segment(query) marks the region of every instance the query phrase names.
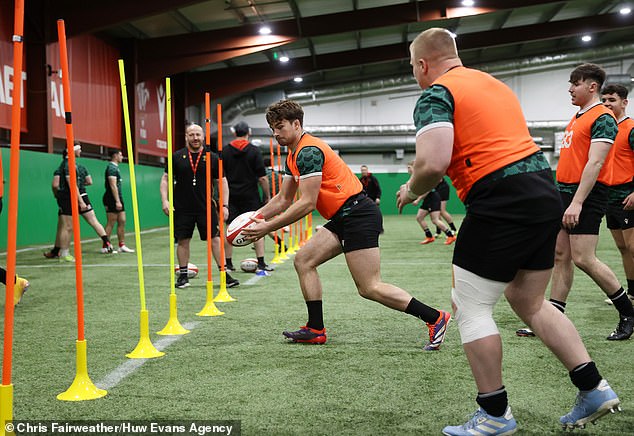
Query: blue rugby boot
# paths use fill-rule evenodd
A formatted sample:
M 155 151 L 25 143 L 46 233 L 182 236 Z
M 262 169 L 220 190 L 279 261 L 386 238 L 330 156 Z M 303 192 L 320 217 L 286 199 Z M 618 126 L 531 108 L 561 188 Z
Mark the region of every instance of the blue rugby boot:
M 606 380 L 603 379 L 596 388 L 589 391 L 580 391 L 577 395 L 575 404 L 570 412 L 560 418 L 560 422 L 564 430 L 578 428 L 584 428 L 588 422 L 596 423 L 596 420 L 609 413 L 614 413 L 617 411 L 621 411 L 620 402 L 616 394 L 609 385 Z
M 495 417 L 488 414 L 480 407 L 474 414 L 471 419 L 461 426 L 446 426 L 441 433 L 448 436 L 492 436 L 496 435 L 500 436 L 507 435 L 511 435 L 515 433 L 517 429 L 517 425 L 509 406 L 502 417 Z

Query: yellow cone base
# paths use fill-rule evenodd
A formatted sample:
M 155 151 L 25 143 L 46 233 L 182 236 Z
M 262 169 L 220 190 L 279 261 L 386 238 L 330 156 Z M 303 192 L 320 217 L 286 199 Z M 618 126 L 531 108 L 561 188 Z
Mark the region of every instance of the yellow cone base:
M 287 260 L 290 258 L 287 255 L 286 245 L 283 242 L 281 246 L 280 258 L 282 261 Z
M 82 401 L 96 399 L 100 398 L 106 395 L 108 391 L 97 388 L 90 379 L 87 370 L 87 345 L 85 340 L 80 341 L 76 340 L 76 375 L 74 380 L 70 387 L 64 392 L 57 395 L 57 399 L 63 401 Z
M 177 295 L 174 293 L 170 293 L 170 317 L 165 327 L 160 331 L 156 334 L 163 335 L 182 335 L 190 333 L 190 331 L 184 328 L 180 323 L 177 317 Z
M 140 310 L 140 339 L 137 345 L 133 351 L 125 356 L 132 359 L 151 358 L 155 358 L 163 356 L 165 353 L 156 349 L 152 343 L 149 336 L 149 314 L 147 310 Z
M 237 300 L 230 295 L 227 290 L 226 285 L 226 272 L 221 270 L 220 275 L 220 287 L 218 295 L 214 298 L 213 302 L 232 302 Z
M 5 423 L 13 421 L 13 384 L 6 385 L 2 384 L 4 385 L 0 385 L 0 436 L 9 435 L 15 435 L 15 432 L 12 431 L 10 432 L 6 430 Z
M 281 261 L 279 257 L 279 247 L 277 244 L 275 245 L 274 256 L 270 263 L 274 264 L 278 264 L 282 262 Z
M 225 314 L 221 311 L 214 305 L 213 290 L 213 281 L 207 281 L 206 298 L 206 303 L 202 310 L 195 315 L 199 316 L 203 316 L 207 317 L 220 316 Z

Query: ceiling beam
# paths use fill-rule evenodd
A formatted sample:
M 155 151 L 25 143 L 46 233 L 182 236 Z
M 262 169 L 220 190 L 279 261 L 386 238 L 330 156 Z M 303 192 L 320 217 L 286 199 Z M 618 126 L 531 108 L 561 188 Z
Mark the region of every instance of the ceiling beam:
M 266 37 L 258 35 L 259 23 L 249 23 L 238 27 L 149 39 L 139 41 L 139 76 L 140 80 L 183 72 L 232 57 L 256 52 L 295 41 L 301 37 L 310 37 L 411 23 L 421 20 L 434 20 L 442 18 L 447 6 L 460 5 L 458 0 L 443 1 L 439 0 L 430 0 L 422 2 L 407 3 L 340 13 L 290 19 L 271 22 L 274 34 Z M 543 0 L 481 0 L 484 10 L 502 9 L 551 2 Z M 451 20 L 456 20 L 460 13 L 451 15 Z M 248 44 L 240 41 L 246 38 L 252 38 Z M 267 43 L 265 38 L 273 38 L 275 42 Z M 249 37 L 243 35 L 255 35 Z
M 46 0 L 49 8 L 56 18 L 64 19 L 68 38 L 86 33 L 93 33 L 128 22 L 167 12 L 201 2 L 201 0 L 163 0 L 141 1 L 119 0 L 97 1 L 57 0 Z M 50 20 L 49 29 L 51 40 L 46 42 L 57 41 L 56 20 Z M 27 9 L 29 4 L 27 1 Z
M 269 85 L 276 83 L 287 81 L 296 75 L 304 75 L 330 69 L 349 67 L 358 65 L 408 59 L 409 54 L 402 42 L 378 47 L 373 47 L 334 53 L 296 58 L 283 67 L 267 63 L 251 64 L 229 69 L 221 69 L 188 74 L 189 90 L 193 92 L 197 84 L 216 83 L 224 84 L 214 93 L 220 97 L 246 91 L 260 87 L 251 85 L 265 82 Z M 522 43 L 526 41 L 544 40 L 569 37 L 579 35 L 585 32 L 598 32 L 632 27 L 634 35 L 634 17 L 624 17 L 617 13 L 590 17 L 573 19 L 541 24 L 511 27 L 494 31 L 485 31 L 458 35 L 458 46 L 461 51 L 484 49 L 490 47 Z M 194 93 L 189 98 L 196 98 Z

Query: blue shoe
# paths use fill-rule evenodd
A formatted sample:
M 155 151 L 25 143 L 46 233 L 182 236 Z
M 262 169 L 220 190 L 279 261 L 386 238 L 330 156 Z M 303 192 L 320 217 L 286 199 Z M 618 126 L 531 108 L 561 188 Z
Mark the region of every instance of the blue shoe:
M 615 411 L 621 411 L 620 402 L 616 394 L 609 385 L 606 380 L 602 380 L 597 387 L 589 391 L 579 391 L 575 404 L 570 412 L 559 419 L 564 429 L 584 428 L 589 421 L 593 423 L 601 417 L 609 413 L 615 413 Z
M 437 321 L 433 324 L 426 323 L 429 330 L 429 341 L 424 347 L 424 351 L 435 351 L 439 349 L 441 345 L 444 340 L 448 325 L 450 321 L 451 317 L 450 313 L 443 311 L 439 311 L 440 315 Z
M 515 433 L 517 429 L 517 425 L 509 406 L 502 417 L 495 417 L 488 414 L 481 408 L 476 411 L 470 420 L 460 426 L 448 426 L 443 429 L 442 434 L 449 436 L 464 436 L 485 435 L 489 436 L 496 435 L 510 435 Z

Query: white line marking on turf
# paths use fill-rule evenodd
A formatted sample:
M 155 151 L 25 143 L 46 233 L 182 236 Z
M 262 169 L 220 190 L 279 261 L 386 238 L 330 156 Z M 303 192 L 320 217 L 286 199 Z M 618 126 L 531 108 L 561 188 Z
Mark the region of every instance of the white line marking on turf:
M 150 359 L 129 359 L 109 373 L 100 381 L 95 384 L 100 388 L 107 390 L 111 389 L 119 384 L 124 379 L 133 373 L 143 365 Z M 173 336 L 166 336 L 158 340 L 154 345 L 157 350 L 162 351 L 175 342 L 181 339 L 184 335 L 175 335 Z M 196 328 L 202 321 L 195 321 L 183 324 L 183 327 L 189 330 Z
M 245 282 L 244 281 L 244 285 L 253 285 L 255 284 L 264 277 L 266 277 L 267 276 L 262 276 L 256 275 Z

